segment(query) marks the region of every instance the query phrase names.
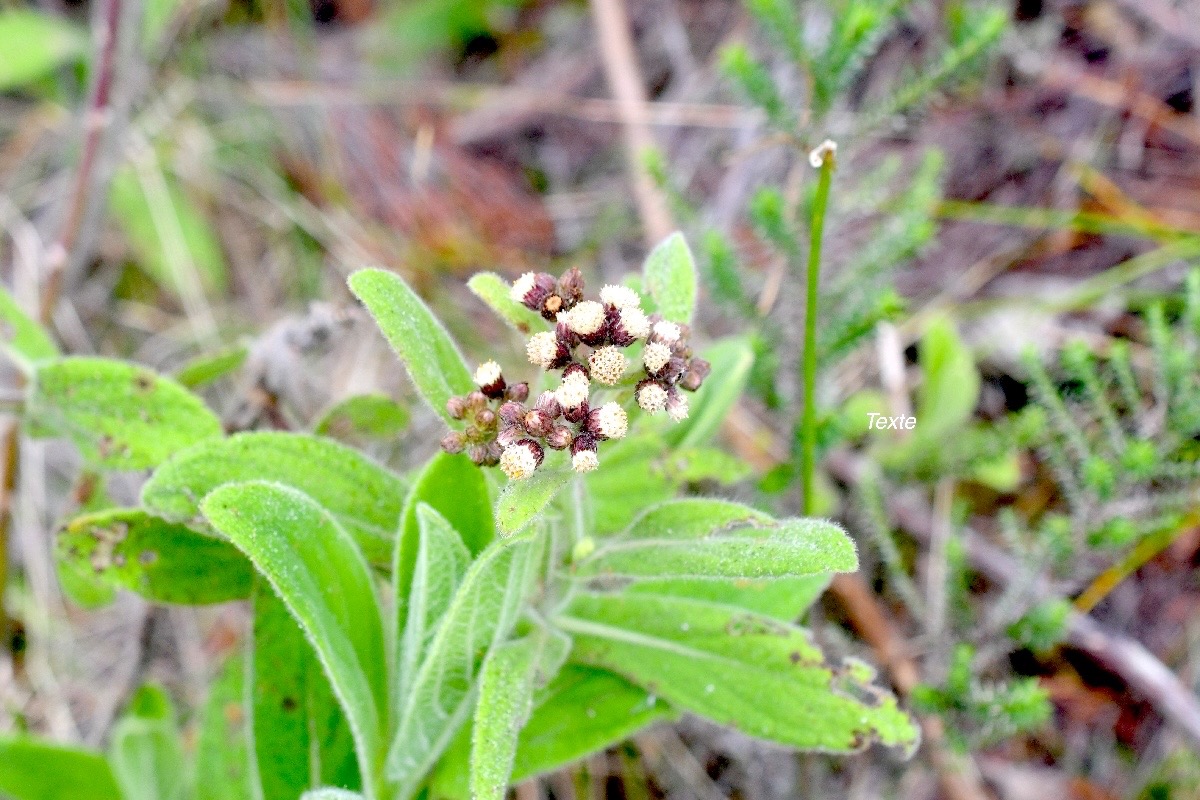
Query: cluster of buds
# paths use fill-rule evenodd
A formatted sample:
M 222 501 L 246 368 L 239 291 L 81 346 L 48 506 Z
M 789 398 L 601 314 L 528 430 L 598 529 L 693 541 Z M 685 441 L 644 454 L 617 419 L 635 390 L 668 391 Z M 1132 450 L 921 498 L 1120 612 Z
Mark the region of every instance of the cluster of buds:
M 508 387 L 496 362 L 481 364 L 474 377 L 480 391 L 451 399 L 448 409 L 454 419 L 471 419 L 465 431 L 450 433 L 441 444 L 449 453 L 466 451 L 478 465 L 499 465 L 510 479 L 528 478 L 543 462 L 547 449 L 570 451 L 572 467 L 579 472 L 593 471 L 599 465 L 598 443 L 626 436 L 629 422 L 625 408 L 617 401 L 598 403 L 592 394 L 593 382 L 605 387 L 633 386 L 637 405 L 651 414 L 665 410 L 675 422 L 688 417 L 688 403 L 681 390 L 696 391 L 711 369 L 708 363 L 691 355 L 688 328 L 644 313 L 639 293 L 625 286 L 607 285 L 599 292 L 599 300 L 583 299 L 584 281 L 574 267 L 558 279 L 546 273 L 525 273 L 513 285 L 510 297 L 555 323 L 553 330 L 533 334 L 525 349 L 530 362 L 548 371 L 561 371 L 558 388 L 542 393 L 530 408 L 526 383 Z M 630 362 L 624 350 L 640 341 L 646 341 L 641 355 L 643 375 L 626 383 Z
M 478 367 L 473 377 L 478 389 L 465 395 L 451 397 L 446 404 L 447 413 L 454 419 L 468 422 L 464 430 L 451 432 L 442 439 L 441 446 L 447 453 L 460 453 L 465 451 L 474 463 L 481 466 L 494 466 L 502 463 L 503 449 L 497 440 L 500 427 L 497 409 L 507 402 L 522 402 L 528 398 L 529 388 L 527 383 L 508 385 L 504 379 L 499 365 L 493 361 L 488 361 Z

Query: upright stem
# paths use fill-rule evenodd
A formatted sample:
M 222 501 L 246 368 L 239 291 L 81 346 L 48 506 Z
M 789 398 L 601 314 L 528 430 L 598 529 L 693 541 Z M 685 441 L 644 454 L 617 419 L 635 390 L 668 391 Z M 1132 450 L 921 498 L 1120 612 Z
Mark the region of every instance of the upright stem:
M 813 155 L 821 158 L 818 184 L 813 208 L 807 276 L 806 307 L 803 364 L 803 406 L 801 427 L 802 449 L 801 454 L 802 506 L 804 515 L 812 515 L 814 506 L 814 482 L 816 447 L 816 425 L 815 392 L 817 362 L 816 355 L 816 328 L 818 304 L 820 265 L 824 224 L 835 159 L 833 148 L 822 145 Z

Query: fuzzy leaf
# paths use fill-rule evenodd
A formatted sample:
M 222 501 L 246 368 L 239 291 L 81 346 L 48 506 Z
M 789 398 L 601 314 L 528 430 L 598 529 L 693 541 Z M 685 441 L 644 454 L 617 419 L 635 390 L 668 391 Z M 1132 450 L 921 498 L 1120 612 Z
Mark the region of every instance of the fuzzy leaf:
M 26 372 L 32 371 L 37 362 L 53 359 L 59 357 L 59 350 L 45 329 L 22 310 L 14 297 L 4 287 L 0 285 L 0 347 Z
M 47 75 L 64 64 L 84 59 L 88 51 L 88 37 L 86 32 L 60 17 L 24 10 L 7 10 L 0 14 L 0 52 L 5 55 L 0 61 L 0 93 L 22 87 Z
M 512 778 L 517 781 L 553 770 L 624 740 L 643 728 L 659 720 L 673 719 L 678 715 L 667 703 L 655 700 L 646 690 L 609 671 L 576 664 L 567 664 L 535 700 L 535 706 L 529 720 L 520 733 Z
M 473 723 L 470 769 L 471 796 L 476 800 L 503 800 L 510 780 L 519 731 L 527 719 L 531 708 L 538 653 L 540 643 L 535 635 L 499 645 L 489 653 L 482 666 L 479 681 L 479 695 Z
M 108 762 L 98 754 L 71 747 L 61 746 L 29 737 L 5 735 L 0 737 L 0 794 L 13 800 L 122 800 L 122 795 Z
M 607 442 L 601 457 L 601 467 L 585 476 L 585 480 L 592 503 L 592 529 L 594 534 L 607 534 L 624 529 L 641 510 L 667 500 L 675 494 L 679 487 L 678 479 L 670 474 L 665 465 L 666 457 L 662 437 L 654 432 L 631 436 L 618 442 Z
M 659 504 L 646 510 L 631 523 L 625 535 L 631 537 L 684 539 L 701 537 L 722 529 L 730 529 L 745 526 L 768 526 L 776 521 L 769 515 L 748 506 L 728 501 L 700 498 L 685 498 Z
M 247 554 L 296 618 L 317 653 L 353 731 L 366 794 L 374 795 L 372 781 L 383 748 L 380 739 L 386 695 L 384 638 L 380 610 L 367 564 L 351 537 L 332 516 L 307 495 L 282 484 L 256 481 L 226 484 L 212 491 L 201 503 L 201 509 L 211 524 Z
M 474 275 L 468 282 L 468 288 L 483 301 L 502 319 L 521 334 L 526 335 L 547 329 L 549 323 L 538 314 L 510 297 L 510 284 L 498 275 L 490 272 L 482 272 Z
M 741 578 L 725 579 L 669 577 L 640 579 L 623 590 L 627 593 L 669 596 L 708 602 L 757 613 L 787 622 L 793 622 L 799 619 L 827 588 L 832 576 L 829 572 L 796 577 L 770 578 L 751 580 Z
M 390 563 L 394 534 L 399 520 L 404 494 L 404 483 L 389 470 L 354 450 L 324 438 L 281 432 L 255 432 L 207 442 L 182 452 L 155 471 L 142 490 L 141 503 L 166 518 L 191 525 L 202 524 L 199 502 L 211 490 L 225 483 L 256 479 L 274 481 L 300 490 L 328 510 L 353 537 L 372 563 L 385 565 Z
M 381 440 L 394 438 L 407 427 L 410 415 L 408 409 L 383 394 L 364 394 L 346 398 L 329 409 L 314 426 L 314 433 L 352 444 L 361 444 L 374 440 Z
M 61 435 L 71 439 L 86 460 L 102 468 L 132 470 L 156 466 L 175 453 L 201 441 L 221 436 L 220 420 L 197 397 L 172 380 L 141 367 L 121 361 L 90 357 L 70 357 L 40 364 L 32 377 L 26 409 L 26 424 L 38 435 Z
M 564 486 L 571 480 L 573 472 L 544 470 L 536 472 L 531 476 L 523 480 L 509 482 L 502 491 L 496 507 L 496 520 L 497 526 L 502 536 L 511 536 L 524 529 L 533 522 Z
M 134 695 L 129 708 L 114 727 L 109 747 L 109 760 L 125 800 L 180 800 L 187 792 L 184 769 L 184 751 L 171 702 L 162 689 L 148 685 L 140 688 Z
M 300 796 L 305 790 L 327 785 L 358 786 L 360 782 L 349 727 L 310 644 L 284 604 L 261 581 L 254 592 L 254 628 L 249 650 L 249 673 L 252 677 L 252 728 L 258 776 L 263 798 Z
M 913 751 L 919 739 L 919 728 L 897 705 L 894 697 L 868 683 L 874 677 L 859 663 L 842 668 L 831 667 L 803 629 L 766 617 L 700 601 L 638 595 L 604 595 L 579 594 L 557 624 L 576 638 L 572 660 L 611 670 L 654 690 L 671 704 L 758 737 L 801 749 L 852 753 L 872 741 Z
M 524 537 L 494 543 L 473 562 L 443 619 L 414 680 L 412 689 L 404 699 L 397 729 L 387 760 L 388 775 L 398 783 L 400 796 L 409 796 L 425 777 L 468 716 L 475 693 L 475 685 L 481 659 L 507 635 L 514 623 L 540 557 L 536 540 Z
M 399 682 L 398 698 L 406 697 L 414 679 L 416 671 L 470 564 L 471 555 L 464 545 L 460 536 L 445 518 L 429 505 L 421 501 L 416 510 L 419 540 L 411 587 L 405 606 L 407 613 L 400 646 L 397 653 L 398 661 L 397 677 Z
M 110 584 L 124 588 L 157 602 L 199 605 L 248 598 L 253 581 L 253 568 L 241 552 L 225 540 L 197 532 L 181 524 L 169 522 L 136 508 L 106 510 L 77 517 L 58 533 L 57 546 L 59 559 Z
M 645 286 L 663 317 L 668 320 L 680 323 L 690 323 L 694 312 L 697 290 L 697 282 L 694 258 L 683 235 L 677 231 L 654 248 L 645 261 L 643 269 Z
M 364 303 L 394 350 L 403 362 L 415 386 L 432 408 L 454 427 L 462 425 L 450 417 L 445 406 L 450 396 L 466 394 L 474 389 L 470 373 L 460 353 L 446 331 L 423 302 L 398 275 L 380 269 L 365 269 L 350 275 L 349 285 L 354 294 Z
M 202 711 L 199 729 L 196 762 L 196 800 L 251 800 L 251 768 L 248 744 L 250 740 L 244 700 L 245 676 L 245 663 L 239 654 L 234 653 L 226 662 L 219 676 L 209 687 L 209 694 Z

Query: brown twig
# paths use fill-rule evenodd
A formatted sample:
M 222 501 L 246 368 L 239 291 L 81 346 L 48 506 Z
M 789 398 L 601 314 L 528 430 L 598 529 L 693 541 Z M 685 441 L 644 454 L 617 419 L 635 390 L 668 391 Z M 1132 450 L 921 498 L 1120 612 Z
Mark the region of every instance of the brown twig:
M 674 224 L 666 200 L 641 159 L 655 146 L 648 122 L 647 98 L 633 43 L 629 19 L 623 0 L 591 0 L 590 5 L 597 28 L 599 43 L 607 80 L 615 98 L 623 122 L 626 156 L 635 196 L 648 245 L 653 246 L 673 232 Z

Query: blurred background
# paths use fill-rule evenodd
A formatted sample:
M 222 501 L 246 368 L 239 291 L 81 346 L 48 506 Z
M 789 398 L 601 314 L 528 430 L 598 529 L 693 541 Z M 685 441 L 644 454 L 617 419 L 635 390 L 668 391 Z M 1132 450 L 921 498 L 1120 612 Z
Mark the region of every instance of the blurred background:
M 808 620 L 825 648 L 866 658 L 921 716 L 926 744 L 910 763 L 877 749 L 845 760 L 789 753 L 694 720 L 656 728 L 580 766 L 518 787 L 520 798 L 1000 798 L 1200 798 L 1200 523 L 1196 501 L 1200 431 L 1200 274 L 1200 123 L 1193 110 L 1200 55 L 1200 4 L 1189 0 L 257 0 L 0 0 L 0 277 L 22 307 L 49 324 L 66 352 L 133 358 L 200 390 L 232 429 L 307 428 L 354 443 L 400 469 L 427 459 L 443 433 L 344 286 L 347 274 L 368 264 L 397 271 L 429 301 L 473 362 L 496 356 L 514 375 L 525 369 L 522 345 L 465 285 L 472 273 L 582 270 L 594 287 L 637 270 L 650 247 L 677 229 L 687 235 L 703 277 L 698 339 L 744 334 L 754 347 L 742 397 L 722 426 L 723 455 L 689 467 L 641 465 L 671 490 L 717 493 L 795 514 L 804 275 L 816 178 L 808 152 L 828 138 L 839 145 L 825 240 L 819 330 L 822 514 L 839 519 L 858 540 L 864 569 L 837 582 Z M 19 440 L 15 418 L 1 417 L 5 483 L 0 489 L 0 574 L 8 574 L 0 681 L 0 726 L 98 747 L 133 689 L 149 677 L 167 685 L 188 721 L 244 631 L 245 609 L 153 607 L 131 594 L 92 610 L 55 569 L 53 530 L 79 509 L 135 499 L 140 475 L 98 486 L 65 444 Z M 917 432 L 867 430 L 870 413 L 916 414 Z M 0 412 L 20 395 L 19 373 L 0 365 Z

